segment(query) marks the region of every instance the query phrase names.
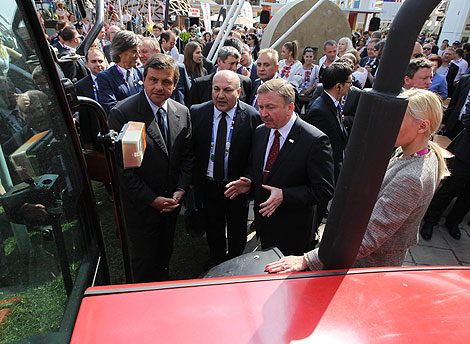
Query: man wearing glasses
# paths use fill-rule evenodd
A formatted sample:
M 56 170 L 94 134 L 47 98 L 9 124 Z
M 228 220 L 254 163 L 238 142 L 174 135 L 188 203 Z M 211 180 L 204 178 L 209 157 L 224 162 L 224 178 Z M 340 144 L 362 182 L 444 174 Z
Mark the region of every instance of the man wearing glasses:
M 160 38 L 161 39 L 160 43 L 162 50 L 163 54 L 172 56 L 178 63 L 179 60 L 179 55 L 178 51 L 175 46 L 176 42 L 176 36 L 172 31 L 168 30 L 161 33 Z

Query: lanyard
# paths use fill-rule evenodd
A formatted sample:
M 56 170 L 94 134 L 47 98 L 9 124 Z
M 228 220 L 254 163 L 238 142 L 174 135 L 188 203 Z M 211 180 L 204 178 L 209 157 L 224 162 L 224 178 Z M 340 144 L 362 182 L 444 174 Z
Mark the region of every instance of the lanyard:
M 130 95 L 132 95 L 132 92 L 127 80 L 125 76 L 117 65 L 116 66 L 115 64 L 116 68 L 123 78 L 123 79 L 125 82 L 125 84 L 127 87 Z M 134 72 L 132 70 L 131 74 L 132 72 L 133 83 L 137 92 L 139 92 L 139 88 L 138 84 L 135 80 L 134 76 Z
M 231 123 L 230 129 L 225 147 L 225 152 L 224 159 L 226 159 L 228 155 L 232 136 L 234 127 L 234 121 L 235 120 L 233 119 Z M 215 146 L 214 129 L 214 125 L 215 121 L 213 119 L 213 126 L 211 139 L 210 152 L 210 159 L 213 163 L 214 162 L 215 156 Z M 235 108 L 234 118 L 236 113 L 236 109 Z M 220 119 L 219 121 L 219 126 L 220 124 Z
M 96 102 L 98 102 L 98 99 L 97 88 L 94 80 L 92 78 L 92 84 L 94 96 Z

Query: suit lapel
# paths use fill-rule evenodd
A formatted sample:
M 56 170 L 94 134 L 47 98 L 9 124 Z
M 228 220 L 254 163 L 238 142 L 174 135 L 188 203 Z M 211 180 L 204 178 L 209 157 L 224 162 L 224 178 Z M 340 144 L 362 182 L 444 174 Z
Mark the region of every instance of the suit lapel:
M 145 96 L 144 91 L 140 93 L 141 100 L 139 103 L 139 111 L 145 119 L 146 127 L 146 131 L 148 134 L 156 143 L 168 157 L 168 150 L 162 136 L 158 126 L 156 122 L 155 117 L 151 108 Z
M 259 177 L 262 183 L 263 176 L 264 162 L 270 131 L 269 128 L 264 127 L 260 135 L 260 139 L 256 143 L 256 145 L 254 141 L 254 153 L 256 153 L 253 158 L 253 172 L 255 177 Z
M 168 105 L 167 110 L 168 108 L 167 117 L 168 127 L 170 146 L 170 151 L 172 150 L 171 149 L 174 145 L 175 140 L 177 136 L 180 131 L 180 115 L 177 111 L 176 108 L 169 98 L 168 101 L 167 99 Z
M 324 92 L 323 96 L 325 101 L 328 104 L 330 104 L 330 108 L 333 116 L 334 116 L 335 120 L 338 125 L 344 140 L 348 139 L 347 138 L 347 133 L 345 128 L 344 125 L 340 119 L 338 115 L 337 109 L 334 104 L 333 100 L 329 97 L 329 95 Z
M 231 147 L 237 147 L 242 125 L 244 122 L 246 116 L 245 109 L 242 109 L 240 103 L 238 103 L 236 112 L 234 116 L 234 127 L 231 139 L 230 146 Z M 231 160 L 232 155 L 229 154 L 228 163 L 228 168 L 230 171 L 230 167 L 232 163 L 232 158 Z

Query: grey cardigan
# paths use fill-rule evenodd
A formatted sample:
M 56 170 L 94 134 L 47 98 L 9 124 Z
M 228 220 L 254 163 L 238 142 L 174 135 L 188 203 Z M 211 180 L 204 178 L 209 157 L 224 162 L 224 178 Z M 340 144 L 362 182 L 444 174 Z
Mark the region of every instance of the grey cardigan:
M 390 160 L 382 185 L 355 262 L 354 267 L 393 266 L 402 266 L 408 248 L 417 244 L 419 227 L 421 220 L 429 205 L 439 183 L 438 176 L 438 158 L 432 149 L 427 155 L 413 157 L 395 157 Z M 308 266 L 312 270 L 319 270 L 323 265 L 319 259 L 318 248 L 305 254 Z

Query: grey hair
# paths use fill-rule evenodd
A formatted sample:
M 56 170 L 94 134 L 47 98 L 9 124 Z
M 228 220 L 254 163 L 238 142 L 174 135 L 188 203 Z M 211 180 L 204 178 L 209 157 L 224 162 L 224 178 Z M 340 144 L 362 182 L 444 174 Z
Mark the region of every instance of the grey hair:
M 236 58 L 236 59 L 240 59 L 240 54 L 236 48 L 229 46 L 224 46 L 219 50 L 218 54 L 218 58 L 220 58 L 222 62 L 225 62 L 229 56 L 232 56 Z
M 141 45 L 145 42 L 147 42 L 149 46 L 154 52 L 161 51 L 160 45 L 156 39 L 152 37 L 145 37 L 141 39 L 141 41 L 140 45 Z
M 110 50 L 111 58 L 112 62 L 119 63 L 120 59 L 119 55 L 128 50 L 141 45 L 141 40 L 137 35 L 130 31 L 119 31 L 114 35 L 113 40 L 111 44 Z
M 242 51 L 246 51 L 250 52 L 251 51 L 250 47 L 246 44 L 243 44 L 242 47 Z

